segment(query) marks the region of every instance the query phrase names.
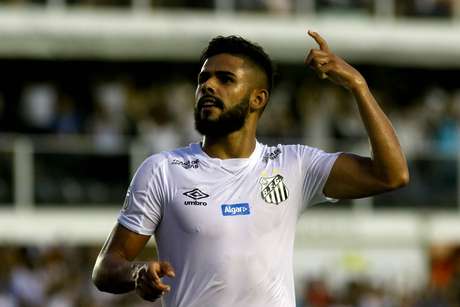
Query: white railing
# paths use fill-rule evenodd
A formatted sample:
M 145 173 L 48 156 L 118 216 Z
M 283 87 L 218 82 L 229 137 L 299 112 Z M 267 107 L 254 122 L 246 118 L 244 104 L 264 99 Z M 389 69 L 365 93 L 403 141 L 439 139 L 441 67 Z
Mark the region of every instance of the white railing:
M 11 154 L 11 174 L 12 203 L 2 205 L 20 211 L 32 211 L 37 208 L 36 194 L 35 190 L 37 177 L 36 170 L 36 162 L 37 154 L 68 154 L 85 156 L 98 156 L 107 155 L 108 151 L 102 151 L 96 146 L 92 145 L 92 137 L 82 136 L 47 136 L 35 137 L 7 135 L 0 136 L 3 141 L 0 145 L 0 153 Z M 124 145 L 116 150 L 112 150 L 109 155 L 118 155 L 127 160 L 126 166 L 114 164 L 114 168 L 129 168 L 131 177 L 139 165 L 149 154 L 148 147 L 134 139 L 126 138 Z M 457 185 L 452 182 L 452 195 L 456 195 L 457 199 L 450 200 L 450 208 L 455 208 L 452 204 L 456 204 L 460 212 L 460 152 L 455 156 L 448 157 L 436 154 L 428 151 L 421 159 L 431 161 L 431 163 L 451 163 L 448 168 L 453 173 L 452 167 L 456 167 L 457 171 L 456 179 Z M 361 212 L 372 211 L 374 207 L 374 197 L 352 201 L 353 208 Z M 39 207 L 59 207 L 59 204 L 40 203 Z M 99 207 L 98 203 L 88 203 L 85 207 Z M 417 177 L 413 177 L 411 184 L 420 184 Z M 309 141 L 295 140 L 289 140 L 298 143 L 309 144 Z M 119 178 L 127 185 L 131 178 Z M 122 201 L 121 197 L 117 203 L 112 203 L 113 207 L 118 207 Z M 78 206 L 78 204 L 68 203 L 66 206 Z M 430 182 L 436 182 L 437 178 L 430 178 Z M 437 203 L 428 209 L 436 209 Z M 409 161 L 420 158 L 408 157 Z M 91 176 L 80 180 L 90 180 Z M 330 144 L 337 144 L 337 141 L 331 141 Z M 122 195 L 125 191 L 118 191 Z M 453 189 L 457 190 L 455 194 Z M 428 193 L 428 189 L 424 192 Z

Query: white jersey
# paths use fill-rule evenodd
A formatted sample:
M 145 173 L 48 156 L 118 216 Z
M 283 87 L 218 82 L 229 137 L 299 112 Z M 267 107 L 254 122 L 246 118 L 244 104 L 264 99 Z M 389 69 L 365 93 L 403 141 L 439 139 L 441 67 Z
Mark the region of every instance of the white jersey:
M 153 155 L 144 161 L 135 175 L 129 188 L 124 206 L 118 220 L 120 224 L 134 232 L 145 235 L 155 235 L 160 259 L 170 262 L 175 270 L 176 278 L 164 278 L 165 283 L 171 285 L 171 291 L 163 297 L 163 305 L 170 307 L 295 307 L 293 268 L 293 249 L 296 223 L 300 213 L 305 206 L 327 200 L 322 190 L 338 153 L 332 154 L 311 147 L 299 145 L 280 145 L 272 147 L 258 143 L 250 158 L 228 159 L 223 160 L 209 157 L 198 144 L 192 144 L 188 147 Z

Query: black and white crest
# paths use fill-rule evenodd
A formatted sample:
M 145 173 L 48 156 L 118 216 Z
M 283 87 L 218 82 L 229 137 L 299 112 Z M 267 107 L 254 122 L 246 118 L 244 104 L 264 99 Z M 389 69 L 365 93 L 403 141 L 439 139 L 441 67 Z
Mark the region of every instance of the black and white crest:
M 288 198 L 289 193 L 287 188 L 283 180 L 283 176 L 278 175 L 271 177 L 261 177 L 259 181 L 262 187 L 261 195 L 265 202 L 277 205 Z

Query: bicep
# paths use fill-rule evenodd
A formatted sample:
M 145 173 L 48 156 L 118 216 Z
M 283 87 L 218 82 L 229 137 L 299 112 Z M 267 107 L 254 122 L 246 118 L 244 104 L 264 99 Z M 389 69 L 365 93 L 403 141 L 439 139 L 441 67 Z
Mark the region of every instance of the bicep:
M 135 259 L 147 243 L 151 236 L 143 235 L 136 233 L 117 223 L 106 241 L 101 251 L 100 255 L 115 255 L 127 260 L 131 261 Z
M 373 167 L 373 160 L 370 158 L 348 153 L 342 153 L 337 159 L 334 164 L 324 187 L 323 192 L 328 197 L 339 199 L 361 198 L 377 194 L 389 190 L 389 188 L 377 175 Z

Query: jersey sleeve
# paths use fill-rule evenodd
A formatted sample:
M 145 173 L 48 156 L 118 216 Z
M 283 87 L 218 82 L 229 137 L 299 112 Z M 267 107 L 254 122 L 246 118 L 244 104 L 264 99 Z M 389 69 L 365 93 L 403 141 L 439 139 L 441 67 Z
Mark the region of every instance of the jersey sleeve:
M 303 190 L 305 199 L 304 206 L 311 206 L 325 201 L 334 202 L 338 200 L 326 197 L 323 192 L 324 187 L 332 168 L 337 158 L 341 154 L 340 152 L 334 153 L 328 153 L 316 148 L 305 146 L 300 146 L 299 150 L 300 152 L 300 156 L 304 181 L 303 184 Z
M 164 200 L 164 186 L 165 180 L 163 180 L 162 160 L 155 156 L 152 156 L 143 162 L 136 172 L 127 191 L 123 207 L 118 217 L 118 222 L 122 225 L 130 230 L 143 235 L 153 235 L 157 227 L 161 220 L 162 216 Z

